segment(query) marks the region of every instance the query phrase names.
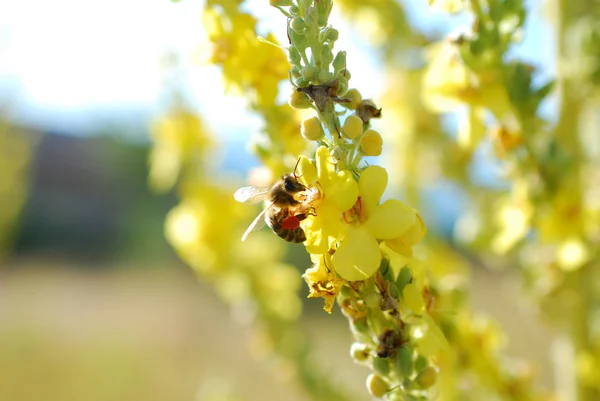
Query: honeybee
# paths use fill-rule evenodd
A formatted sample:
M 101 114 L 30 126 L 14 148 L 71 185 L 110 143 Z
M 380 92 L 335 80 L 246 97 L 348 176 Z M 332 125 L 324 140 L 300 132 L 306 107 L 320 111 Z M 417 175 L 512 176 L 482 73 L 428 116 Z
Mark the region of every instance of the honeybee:
M 242 237 L 243 242 L 251 232 L 261 227 L 259 224 L 264 221 L 280 238 L 292 243 L 298 243 L 306 241 L 306 235 L 299 223 L 309 216 L 312 208 L 309 201 L 311 190 L 299 181 L 296 175 L 291 173 L 285 175 L 270 188 L 244 187 L 237 190 L 234 195 L 235 200 L 242 202 L 255 202 L 267 200 L 271 203 L 260 213 L 250 225 Z

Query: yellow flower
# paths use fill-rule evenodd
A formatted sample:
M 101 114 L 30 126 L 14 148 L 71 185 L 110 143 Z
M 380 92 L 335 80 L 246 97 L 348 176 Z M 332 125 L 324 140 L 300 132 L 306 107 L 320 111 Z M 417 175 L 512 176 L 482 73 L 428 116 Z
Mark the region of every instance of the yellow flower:
M 203 20 L 209 39 L 213 44 L 211 62 L 222 67 L 223 76 L 229 89 L 246 90 L 251 90 L 259 106 L 266 106 L 273 105 L 277 95 L 278 85 L 280 81 L 287 79 L 290 66 L 286 56 L 282 50 L 258 40 L 256 32 L 256 19 L 249 14 L 230 10 L 233 15 L 225 15 L 210 7 L 204 11 Z M 276 38 L 270 33 L 265 40 L 276 44 Z
M 415 240 L 419 240 L 424 230 L 422 222 L 413 209 L 401 201 L 392 199 L 379 204 L 381 198 L 387 185 L 388 177 L 386 170 L 378 166 L 369 166 L 363 172 L 359 180 L 359 198 L 353 208 L 344 214 L 344 221 L 349 224 L 345 237 L 339 242 L 339 246 L 332 258 L 333 265 L 339 275 L 350 281 L 363 280 L 371 276 L 378 268 L 381 260 L 380 241 L 390 241 L 391 245 L 404 244 L 412 244 Z
M 155 144 L 150 155 L 150 169 L 149 180 L 152 187 L 160 191 L 166 191 L 173 187 L 180 173 L 181 168 L 195 155 L 203 154 L 212 144 L 200 119 L 197 115 L 182 108 L 177 108 L 159 119 L 152 125 L 152 136 Z
M 334 162 L 325 146 L 317 150 L 316 165 L 305 158 L 300 159 L 299 169 L 305 184 L 309 186 L 317 186 L 320 194 L 318 202 L 315 206 L 316 214 L 302 222 L 307 236 L 306 247 L 310 254 L 325 254 L 331 250 L 335 251 L 331 259 L 333 267 L 342 278 L 351 281 L 363 280 L 368 278 L 378 269 L 381 259 L 379 240 L 390 240 L 391 246 L 398 248 L 409 246 L 420 239 L 424 233 L 424 227 L 414 210 L 399 200 L 388 200 L 381 204 L 379 202 L 387 185 L 388 175 L 384 168 L 377 166 L 365 168 L 357 184 L 351 172 L 346 170 L 336 173 Z
M 310 290 L 309 298 L 321 297 L 325 299 L 324 310 L 330 314 L 336 297 L 345 281 L 345 280 L 339 277 L 334 270 L 327 267 L 325 260 L 326 256 L 321 255 L 317 256 L 313 255 L 311 257 L 315 263 L 313 267 L 306 270 L 302 277 L 304 278 L 308 285 Z
M 424 76 L 423 93 L 423 100 L 430 109 L 437 112 L 452 111 L 463 105 L 480 106 L 488 109 L 499 119 L 512 114 L 510 103 L 507 92 L 501 83 L 497 70 L 483 68 L 479 71 L 475 71 L 465 64 L 460 52 L 460 47 L 455 40 L 446 40 L 446 41 L 432 45 L 430 53 L 430 62 Z
M 312 254 L 324 254 L 328 252 L 335 239 L 340 237 L 343 232 L 342 214 L 354 205 L 359 193 L 358 186 L 350 171 L 346 170 L 335 173 L 335 162 L 326 147 L 322 146 L 316 150 L 316 164 L 304 157 L 300 158 L 298 169 L 301 181 L 307 186 L 316 188 L 319 194 L 315 204 L 316 214 L 303 221 L 302 225 L 307 237 L 305 244 L 307 251 Z

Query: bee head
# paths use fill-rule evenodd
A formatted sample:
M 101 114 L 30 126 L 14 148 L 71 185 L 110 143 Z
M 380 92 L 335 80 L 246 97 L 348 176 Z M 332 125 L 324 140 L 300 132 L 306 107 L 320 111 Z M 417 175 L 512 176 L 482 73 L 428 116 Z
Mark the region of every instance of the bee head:
M 290 174 L 286 174 L 288 175 L 283 176 L 283 182 L 284 188 L 287 192 L 291 193 L 295 193 L 300 192 L 306 190 L 306 187 L 299 181 L 297 179 L 294 175 Z

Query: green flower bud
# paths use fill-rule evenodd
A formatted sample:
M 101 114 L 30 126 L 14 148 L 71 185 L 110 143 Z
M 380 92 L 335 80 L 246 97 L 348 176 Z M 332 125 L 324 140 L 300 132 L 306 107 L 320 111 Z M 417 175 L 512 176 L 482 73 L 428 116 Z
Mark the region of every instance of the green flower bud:
M 312 102 L 308 95 L 302 92 L 294 91 L 290 95 L 288 102 L 291 107 L 298 109 L 304 109 L 312 107 Z
M 420 372 L 416 377 L 415 381 L 421 388 L 425 389 L 429 388 L 434 385 L 437 379 L 438 374 L 437 370 L 433 367 L 429 366 Z
M 400 293 L 395 283 L 391 282 L 393 283 L 390 283 L 390 289 L 389 287 L 391 297 L 395 298 L 393 299 L 398 299 Z
M 301 77 L 302 75 L 300 68 L 298 65 L 293 65 L 290 71 L 292 77 L 297 78 Z
M 352 139 L 356 138 L 361 135 L 362 135 L 363 131 L 363 122 L 358 116 L 354 115 L 349 115 L 346 119 L 342 128 L 342 132 L 347 138 Z
M 342 70 L 346 67 L 346 52 L 344 51 L 339 51 L 333 61 L 333 65 L 334 71 L 338 72 Z
M 428 365 L 428 361 L 427 358 L 421 355 L 418 355 L 414 363 L 414 369 L 417 371 L 421 371 L 425 369 Z M 406 326 L 405 329 L 406 331 Z
M 290 46 L 288 49 L 288 59 L 292 65 L 297 66 L 299 66 L 301 62 L 301 56 L 299 52 L 294 46 Z
M 334 58 L 332 51 L 329 47 L 329 46 L 326 45 L 322 47 L 321 56 L 322 61 L 324 65 L 328 65 L 331 64 Z
M 347 69 L 345 69 L 340 72 L 340 75 L 342 75 L 349 81 L 351 78 L 351 74 L 349 70 Z
M 396 350 L 396 360 L 395 358 L 396 369 L 402 376 L 407 378 L 411 376 L 413 372 L 413 358 L 412 347 L 408 346 L 403 346 Z
M 371 395 L 378 398 L 382 398 L 386 394 L 388 390 L 388 386 L 386 382 L 379 375 L 375 374 L 371 374 L 367 377 L 366 384 L 368 390 Z
M 355 342 L 351 345 L 350 350 L 350 354 L 353 359 L 358 362 L 360 362 L 364 361 L 368 358 L 369 354 L 369 349 L 367 345 L 363 343 L 357 342 Z
M 308 45 L 308 41 L 305 34 L 300 32 L 298 32 L 290 28 L 288 28 L 288 35 L 293 46 L 296 47 L 299 52 L 305 51 Z
M 301 128 L 301 134 L 305 139 L 316 141 L 321 139 L 325 136 L 324 130 L 320 121 L 316 116 L 312 116 L 314 117 L 307 118 L 302 121 Z
M 309 7 L 306 13 L 305 21 L 306 25 L 311 26 L 317 25 L 318 17 L 317 11 L 313 6 Z
M 314 79 L 316 71 L 316 68 L 313 66 L 309 64 L 304 67 L 302 71 L 302 75 L 307 81 L 311 81 Z
M 382 258 L 379 269 L 380 273 L 385 277 L 386 273 L 388 273 L 389 270 L 390 272 L 390 262 L 388 258 Z
M 320 71 L 318 75 L 318 79 L 320 83 L 326 83 L 331 82 L 333 77 L 331 73 L 327 70 L 324 69 Z
M 353 332 L 359 335 L 369 335 L 370 333 L 369 327 L 365 319 L 359 319 L 361 320 L 356 320 L 352 321 L 351 325 Z
M 348 285 L 344 285 L 341 287 L 340 294 L 343 298 L 347 298 L 351 296 L 352 295 L 354 291 L 347 286 Z
M 366 294 L 365 293 L 364 299 L 366 304 L 368 308 L 373 309 L 378 309 L 380 304 L 381 298 L 380 294 L 374 291 L 371 291 Z
M 296 17 L 292 19 L 290 23 L 290 26 L 294 31 L 298 32 L 302 32 L 306 27 L 306 25 L 303 19 L 299 17 Z
M 341 105 L 349 109 L 354 110 L 357 108 L 362 101 L 362 97 L 360 93 L 357 89 L 353 88 L 349 90 L 348 90 L 345 96 L 345 98 L 350 99 L 350 103 L 341 103 Z
M 305 87 L 309 85 L 309 81 L 302 77 L 299 77 L 294 79 L 294 84 L 299 87 Z
M 338 40 L 339 36 L 339 32 L 337 29 L 331 28 L 326 32 L 325 39 L 327 41 L 334 42 Z
M 299 7 L 295 5 L 292 5 L 289 10 L 290 14 L 296 16 L 298 16 L 300 12 L 300 11 Z
M 338 88 L 336 92 L 336 96 L 343 97 L 346 93 L 348 89 L 348 82 L 342 75 L 338 75 L 337 80 L 338 78 Z
M 323 27 L 327 26 L 328 19 L 332 9 L 333 5 L 333 1 L 331 0 L 321 0 L 316 3 L 319 17 L 318 20 L 319 27 Z
M 412 273 L 411 269 L 407 266 L 404 266 L 400 271 L 396 280 L 396 285 L 401 294 L 405 286 L 411 282 L 412 278 Z
M 375 357 L 373 360 L 373 368 L 376 372 L 381 374 L 383 376 L 387 376 L 390 370 L 390 367 L 389 360 L 385 358 Z

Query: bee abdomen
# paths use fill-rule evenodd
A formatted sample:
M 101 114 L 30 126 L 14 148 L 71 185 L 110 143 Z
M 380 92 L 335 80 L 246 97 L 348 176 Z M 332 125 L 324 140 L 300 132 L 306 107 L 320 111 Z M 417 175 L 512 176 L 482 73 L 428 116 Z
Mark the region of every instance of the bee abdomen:
M 291 243 L 300 243 L 306 241 L 306 236 L 304 231 L 301 227 L 297 227 L 292 229 L 287 229 L 283 228 L 282 222 L 275 215 L 275 218 L 268 219 L 267 223 L 270 227 L 274 233 L 284 240 Z

